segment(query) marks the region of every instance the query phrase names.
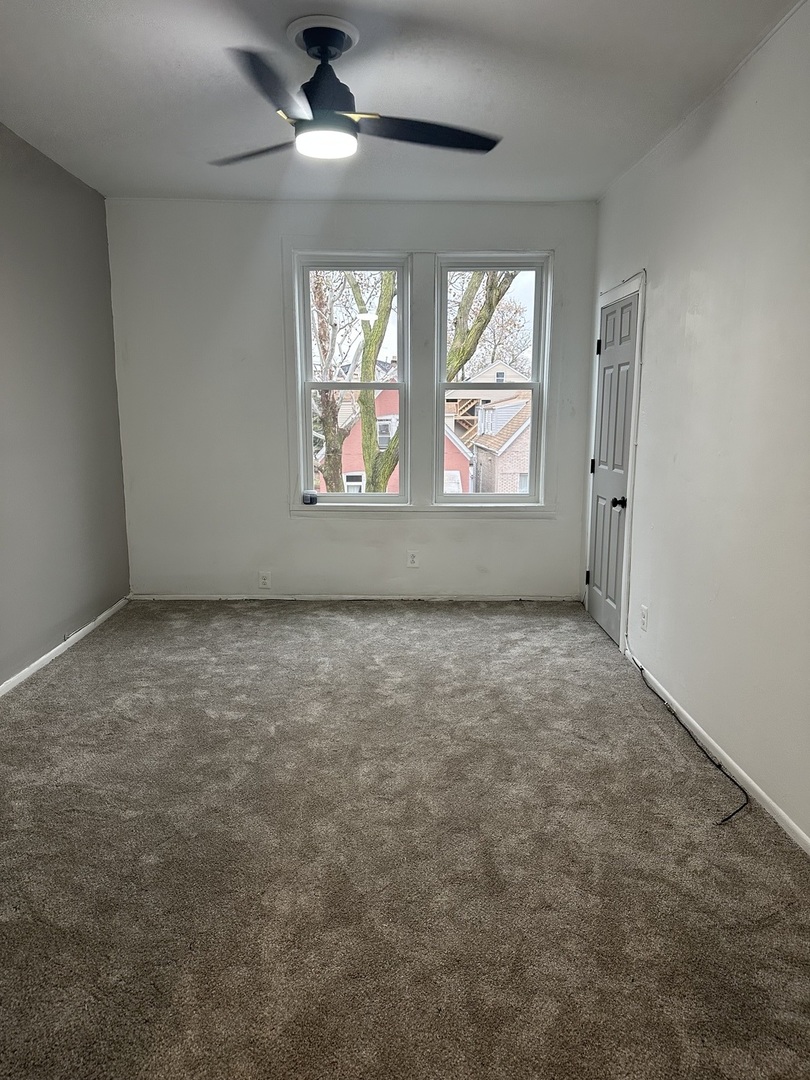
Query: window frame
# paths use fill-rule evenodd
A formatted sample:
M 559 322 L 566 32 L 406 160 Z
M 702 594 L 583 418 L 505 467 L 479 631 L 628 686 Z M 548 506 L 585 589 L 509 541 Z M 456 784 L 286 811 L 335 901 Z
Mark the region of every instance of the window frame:
M 444 508 L 520 508 L 540 510 L 544 509 L 544 439 L 548 393 L 543 390 L 548 386 L 550 349 L 551 252 L 495 252 L 445 253 L 437 254 L 435 280 L 436 300 L 435 381 L 436 411 L 433 476 L 433 505 Z M 535 274 L 531 378 L 528 382 L 500 381 L 475 382 L 476 391 L 531 390 L 531 400 L 529 466 L 528 492 L 502 493 L 444 493 L 444 436 L 446 392 L 455 390 L 463 381 L 446 381 L 447 337 L 447 275 L 452 270 L 468 270 L 509 269 L 533 270 Z
M 482 520 L 497 518 L 556 518 L 556 446 L 547 442 L 556 429 L 554 419 L 559 389 L 551 333 L 553 317 L 555 252 L 551 248 L 526 251 L 503 249 L 441 251 L 429 248 L 395 249 L 323 248 L 312 244 L 312 236 L 286 237 L 282 241 L 289 318 L 284 319 L 288 359 L 290 514 L 295 517 L 321 514 L 342 517 L 371 514 L 382 518 L 406 512 L 417 515 L 450 514 Z M 489 495 L 472 492 L 436 497 L 436 488 L 444 489 L 444 402 L 439 380 L 444 378 L 446 337 L 440 311 L 443 290 L 441 266 L 464 269 L 517 267 L 543 271 L 536 279 L 533 366 L 538 370 L 541 392 L 532 398 L 533 440 L 532 468 L 535 490 L 529 493 Z M 304 505 L 302 495 L 314 477 L 312 462 L 312 385 L 346 389 L 347 381 L 323 383 L 308 378 L 302 341 L 310 350 L 308 312 L 308 269 L 395 269 L 399 272 L 397 382 L 351 384 L 354 389 L 386 387 L 399 392 L 399 493 L 318 493 L 317 504 Z M 504 383 L 478 384 L 478 388 L 503 390 Z M 413 355 L 412 340 L 417 343 L 417 355 Z
M 317 483 L 313 460 L 312 390 L 327 389 L 344 390 L 385 389 L 398 391 L 399 418 L 396 430 L 400 432 L 398 466 L 399 492 L 365 492 L 365 478 L 362 493 L 340 492 L 318 492 L 318 505 L 346 508 L 362 506 L 380 508 L 410 506 L 410 435 L 409 412 L 410 364 L 411 256 L 403 252 L 337 252 L 295 251 L 294 256 L 294 272 L 296 395 L 298 418 L 298 466 L 303 489 L 309 489 L 309 481 Z M 397 381 L 368 382 L 314 379 L 311 337 L 311 318 L 309 272 L 316 269 L 333 270 L 395 270 L 397 274 Z

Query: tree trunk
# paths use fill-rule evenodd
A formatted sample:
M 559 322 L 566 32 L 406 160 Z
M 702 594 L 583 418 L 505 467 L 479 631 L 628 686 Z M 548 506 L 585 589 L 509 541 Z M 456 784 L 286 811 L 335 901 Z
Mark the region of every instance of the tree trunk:
M 496 309 L 511 285 L 519 271 L 487 271 L 485 275 L 477 270 L 471 276 L 461 301 L 452 340 L 447 353 L 447 367 L 446 382 L 454 380 L 464 365 L 474 354 L 484 332 L 489 324 Z M 483 281 L 484 287 L 484 299 L 480 309 L 470 325 L 469 320 L 474 297 Z
M 342 447 L 348 432 L 341 429 L 338 422 L 339 404 L 338 398 L 339 392 L 324 389 L 319 391 L 320 409 L 324 440 L 324 461 L 320 470 L 328 492 L 344 492 L 342 460 Z
M 389 461 L 391 442 L 385 451 L 380 451 L 377 434 L 376 395 L 374 390 L 362 390 L 359 395 L 359 405 L 362 447 L 366 476 L 366 492 L 385 492 L 394 465 L 382 467 L 382 460 Z M 360 377 L 363 382 L 375 382 L 376 366 L 391 315 L 396 291 L 396 272 L 384 271 L 381 276 L 381 289 L 374 323 L 363 322 L 363 349 L 360 367 Z M 355 275 L 347 271 L 347 278 L 360 314 L 367 314 L 367 305 Z

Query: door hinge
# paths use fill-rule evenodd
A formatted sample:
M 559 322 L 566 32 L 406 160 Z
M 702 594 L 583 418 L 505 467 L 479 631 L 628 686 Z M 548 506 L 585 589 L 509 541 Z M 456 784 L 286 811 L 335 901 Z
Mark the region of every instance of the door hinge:
M 595 459 L 591 457 L 590 462 L 590 473 L 594 475 L 595 469 Z
M 599 337 L 596 344 L 596 354 L 597 356 L 601 355 L 602 347 L 602 341 Z
M 589 586 L 590 578 L 590 571 L 586 569 L 585 578 L 585 584 Z

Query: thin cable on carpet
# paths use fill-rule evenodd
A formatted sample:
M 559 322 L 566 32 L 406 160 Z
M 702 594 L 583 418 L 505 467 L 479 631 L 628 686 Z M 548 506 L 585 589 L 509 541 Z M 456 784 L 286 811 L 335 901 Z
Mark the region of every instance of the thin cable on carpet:
M 712 755 L 680 718 L 672 707 L 652 685 L 647 678 L 644 669 L 628 649 L 627 654 L 636 668 L 638 669 L 645 684 L 663 703 L 669 712 L 711 763 L 716 768 L 741 791 L 745 799 L 741 805 L 721 819 L 717 824 L 722 825 L 728 822 L 749 805 L 750 799 L 746 790 L 724 766 L 721 762 Z

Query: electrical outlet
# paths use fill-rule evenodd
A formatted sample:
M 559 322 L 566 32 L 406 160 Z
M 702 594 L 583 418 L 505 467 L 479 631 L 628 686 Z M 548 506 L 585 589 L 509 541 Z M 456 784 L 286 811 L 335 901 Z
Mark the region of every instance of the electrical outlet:
M 271 589 L 271 575 L 270 571 L 259 571 L 258 573 L 259 589 Z
M 406 566 L 409 568 L 419 568 L 419 554 L 415 551 L 407 551 L 406 556 Z
M 648 628 L 648 607 L 645 605 L 641 605 L 641 610 L 640 627 L 642 631 L 647 632 Z

